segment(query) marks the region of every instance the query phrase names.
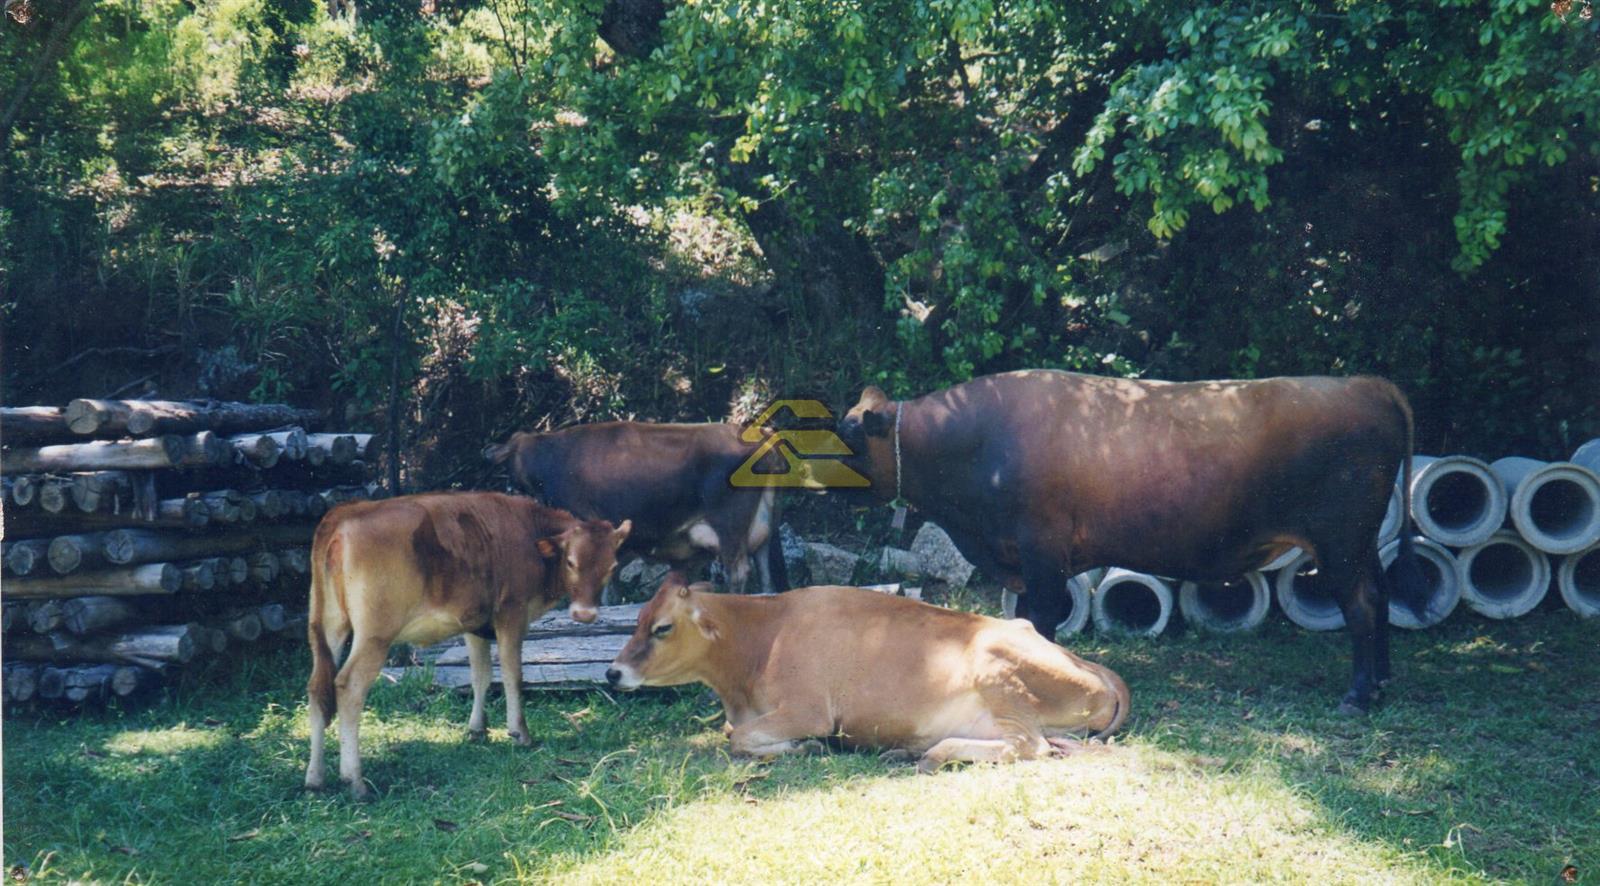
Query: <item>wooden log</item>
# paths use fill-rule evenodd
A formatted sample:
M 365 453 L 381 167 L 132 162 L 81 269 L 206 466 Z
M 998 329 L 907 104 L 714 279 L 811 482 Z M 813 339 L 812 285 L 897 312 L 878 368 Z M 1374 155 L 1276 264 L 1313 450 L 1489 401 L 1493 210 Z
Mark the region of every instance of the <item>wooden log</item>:
M 247 560 L 239 555 L 231 557 L 220 558 L 225 564 L 225 571 L 228 585 L 238 585 L 246 583 L 249 578 L 249 565 Z M 217 571 L 218 576 L 224 574 L 222 570 Z
M 270 552 L 261 552 L 250 555 L 246 558 L 250 568 L 250 579 L 258 585 L 268 585 L 277 579 L 281 567 L 277 556 Z
M 254 642 L 259 639 L 264 629 L 260 615 L 256 611 L 247 609 L 229 613 L 217 626 L 231 638 L 244 642 Z
M 39 487 L 37 497 L 38 507 L 45 512 L 51 514 L 59 514 L 65 511 L 71 499 L 71 478 L 53 477 L 44 478 Z
M 142 401 L 74 400 L 67 406 L 66 415 L 69 425 L 76 434 L 128 434 L 140 436 L 156 433 L 190 433 L 206 430 L 229 434 L 292 425 L 314 425 L 320 418 L 320 412 L 277 404 L 254 404 L 214 401 Z
M 254 503 L 259 516 L 266 519 L 277 519 L 287 514 L 290 508 L 284 496 L 278 490 L 266 490 L 261 492 L 253 493 L 249 497 Z
M 218 655 L 222 654 L 226 651 L 229 644 L 229 636 L 224 630 L 197 624 L 196 643 L 197 652 L 203 652 Z
M 288 635 L 305 637 L 307 633 L 309 620 L 307 611 L 302 610 L 287 613 L 283 632 Z
M 196 497 L 163 500 L 155 503 L 153 519 L 129 509 L 119 513 L 102 512 L 80 513 L 69 511 L 55 516 L 38 511 L 26 511 L 8 515 L 7 530 L 29 535 L 53 535 L 86 529 L 103 530 L 122 528 L 166 528 L 197 531 L 208 526 L 211 518 L 211 511 L 204 498 Z
M 40 669 L 39 665 L 29 662 L 14 661 L 9 658 L 0 668 L 3 673 L 4 691 L 5 697 L 13 701 L 24 702 L 31 700 L 37 692 L 37 682 Z
M 286 545 L 308 544 L 316 527 L 308 522 L 254 527 L 225 534 L 209 535 L 192 535 L 159 530 L 121 529 L 105 533 L 105 553 L 110 562 L 121 564 L 200 559 L 226 555 L 245 554 Z
M 139 620 L 140 610 L 131 603 L 115 597 L 101 596 L 67 598 L 63 603 L 64 621 L 63 626 L 74 635 L 82 635 L 100 632 Z
M 282 449 L 271 434 L 247 434 L 228 438 L 228 443 L 241 461 L 262 469 L 270 469 L 277 464 L 282 454 Z
M 247 523 L 253 522 L 258 516 L 257 509 L 253 501 L 243 493 L 233 490 L 220 490 L 213 492 L 201 493 L 201 499 L 206 504 L 211 521 L 224 524 Z
M 287 622 L 287 616 L 284 606 L 278 603 L 269 603 L 257 607 L 255 611 L 264 631 L 275 633 L 282 632 Z
M 185 663 L 191 660 L 198 650 L 197 641 L 204 629 L 196 624 L 148 626 L 122 632 L 78 637 L 60 632 L 47 635 L 21 635 L 8 642 L 8 654 L 24 660 L 54 663 L 103 662 L 158 666 L 163 663 Z
M 109 560 L 105 549 L 108 533 L 86 533 L 82 534 L 57 536 L 48 543 L 47 558 L 52 569 L 57 575 L 66 575 L 81 569 L 91 569 L 128 562 Z
M 169 435 L 150 439 L 91 442 L 51 445 L 32 448 L 14 447 L 0 451 L 0 471 L 10 473 L 67 472 L 142 469 L 163 469 L 226 464 L 232 452 L 222 440 L 208 431 L 185 437 Z
M 9 633 L 15 625 L 19 625 L 25 622 L 25 605 L 20 602 L 4 601 L 0 606 L 0 634 Z
M 65 669 L 51 666 L 46 666 L 40 670 L 37 683 L 37 697 L 48 700 L 60 699 L 65 691 Z
M 23 539 L 7 543 L 4 555 L 4 565 L 11 574 L 18 576 L 28 576 L 47 562 L 49 541 L 45 539 Z M 7 532 L 13 531 L 10 518 L 17 515 L 8 515 Z
M 197 562 L 188 564 L 178 564 L 183 576 L 181 590 L 190 591 L 208 591 L 214 588 L 216 584 L 214 569 L 209 561 L 202 560 Z
M 328 504 L 324 498 L 318 494 L 314 493 L 308 493 L 304 497 L 307 518 L 315 520 L 320 519 L 326 512 L 328 508 Z
M 104 664 L 62 668 L 64 686 L 62 696 L 64 700 L 75 703 L 112 696 L 126 696 L 136 689 L 139 681 L 139 669 L 135 666 Z
M 11 445 L 22 443 L 35 443 L 69 439 L 73 436 L 61 408 L 50 406 L 28 406 L 24 407 L 0 407 L 0 443 Z
M 310 548 L 290 548 L 277 551 L 281 572 L 296 576 L 307 576 L 310 571 Z
M 74 474 L 72 480 L 72 500 L 78 510 L 88 513 L 110 510 L 115 513 L 123 510 L 122 504 L 126 501 L 131 508 L 134 483 L 129 473 L 121 471 L 102 471 Z
M 27 620 L 29 628 L 36 633 L 45 634 L 60 628 L 64 621 L 64 613 L 62 602 L 58 599 L 45 599 L 29 603 L 27 607 Z
M 11 482 L 9 489 L 9 501 L 18 507 L 25 508 L 33 504 L 37 493 L 37 482 L 34 478 L 24 475 L 9 478 Z
M 280 431 L 270 432 L 265 435 L 271 438 L 279 448 L 282 459 L 290 461 L 300 461 L 306 458 L 308 446 L 308 435 L 304 429 L 296 427 Z
M 7 596 L 22 599 L 59 598 L 100 595 L 172 594 L 181 588 L 182 574 L 172 563 L 152 563 L 112 570 L 84 572 L 66 576 L 39 576 L 21 577 L 5 582 L 4 592 Z

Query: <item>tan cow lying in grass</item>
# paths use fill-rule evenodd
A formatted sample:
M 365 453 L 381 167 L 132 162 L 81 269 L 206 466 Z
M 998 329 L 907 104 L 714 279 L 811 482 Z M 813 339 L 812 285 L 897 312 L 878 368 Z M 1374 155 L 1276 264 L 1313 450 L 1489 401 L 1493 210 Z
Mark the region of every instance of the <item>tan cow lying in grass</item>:
M 703 682 L 714 688 L 724 706 L 733 753 L 768 757 L 816 748 L 815 738 L 838 738 L 845 746 L 886 748 L 901 755 L 919 754 L 919 771 L 930 772 L 951 761 L 1009 762 L 1073 749 L 1068 733 L 1108 736 L 1121 726 L 1128 712 L 1129 692 L 1121 678 L 1109 669 L 1081 659 L 1038 634 L 1026 620 L 1004 621 L 856 588 L 816 587 L 759 597 L 717 595 L 704 583 L 689 588 L 671 576 L 640 614 L 636 630 L 607 673 L 609 682 L 621 689 Z
M 530 744 L 520 702 L 521 646 L 528 623 L 568 596 L 573 620 L 593 622 L 599 593 L 616 565 L 615 554 L 632 527 L 626 521 L 618 528 L 605 521 L 583 521 L 520 496 L 473 492 L 414 495 L 381 501 L 348 503 L 331 510 L 319 524 L 314 538 L 308 631 L 313 663 L 308 689 L 311 750 L 305 786 L 318 790 L 324 783 L 324 732 L 335 709 L 339 716 L 340 775 L 359 799 L 369 794 L 360 772 L 358 725 L 365 698 L 394 642 L 427 645 L 466 632 L 474 700 L 468 731 L 481 736 L 485 731 L 484 699 L 491 680 L 488 637 L 491 631 L 498 644 L 506 695 L 508 731 L 519 744 Z M 335 678 L 336 655 L 349 639 L 352 645 Z

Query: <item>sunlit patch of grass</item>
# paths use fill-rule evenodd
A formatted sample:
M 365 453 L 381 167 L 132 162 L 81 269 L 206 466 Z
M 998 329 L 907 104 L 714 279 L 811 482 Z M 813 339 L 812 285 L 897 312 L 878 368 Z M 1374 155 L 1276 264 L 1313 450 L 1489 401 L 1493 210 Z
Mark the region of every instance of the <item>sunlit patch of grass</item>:
M 1434 631 L 1395 637 L 1396 682 L 1386 703 L 1364 720 L 1332 713 L 1348 669 L 1348 638 L 1307 634 L 1276 624 L 1242 639 L 1174 635 L 1155 642 L 1079 636 L 1074 651 L 1118 669 L 1133 689 L 1134 713 L 1113 751 L 1004 767 L 972 767 L 927 777 L 853 753 L 762 762 L 729 759 L 715 698 L 701 687 L 613 698 L 603 693 L 529 693 L 527 716 L 538 746 L 519 748 L 504 734 L 502 700 L 493 699 L 488 742 L 466 739 L 467 699 L 414 678 L 375 687 L 362 720 L 363 763 L 380 799 L 356 804 L 342 790 L 306 795 L 305 652 L 291 645 L 230 666 L 205 667 L 154 704 L 94 711 L 23 710 L 6 719 L 4 741 L 4 863 L 28 865 L 36 879 L 149 882 L 428 881 L 694 882 L 943 881 L 1362 881 L 1552 880 L 1567 863 L 1591 878 L 1600 865 L 1600 670 L 1593 627 L 1554 611 L 1505 625 L 1458 618 Z

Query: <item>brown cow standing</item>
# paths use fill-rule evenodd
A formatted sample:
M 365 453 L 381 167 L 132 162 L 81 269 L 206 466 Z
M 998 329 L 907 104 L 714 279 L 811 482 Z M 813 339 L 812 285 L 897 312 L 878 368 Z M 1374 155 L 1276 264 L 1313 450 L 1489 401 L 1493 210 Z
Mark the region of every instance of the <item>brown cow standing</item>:
M 839 423 L 839 436 L 858 454 L 846 463 L 869 477 L 878 498 L 903 497 L 946 530 L 963 554 L 985 572 L 1024 589 L 1017 610 L 1048 637 L 1067 614 L 1066 578 L 1098 566 L 1118 566 L 1181 579 L 1224 580 L 1258 568 L 1293 545 L 1313 554 L 1324 586 L 1338 601 L 1354 638 L 1354 681 L 1341 710 L 1365 710 L 1388 672 L 1387 579 L 1379 563 L 1376 538 L 1398 469 L 1404 466 L 1408 486 L 1412 432 L 1410 407 L 1395 386 L 1381 379 L 1320 377 L 1179 383 L 1108 378 L 1032 369 L 984 377 L 913 400 L 894 402 L 871 386 Z M 1409 526 L 1401 534 L 1397 593 L 1419 613 L 1430 604 L 1411 548 Z
M 741 428 L 728 424 L 659 424 L 639 422 L 606 422 L 575 426 L 548 433 L 517 433 L 506 443 L 486 448 L 485 457 L 497 464 L 508 464 L 514 484 L 542 501 L 588 519 L 631 520 L 634 528 L 623 553 L 645 555 L 687 572 L 715 557 L 728 575 L 730 590 L 743 590 L 753 555 L 766 592 L 782 591 L 788 586 L 781 548 L 774 541 L 775 488 L 734 487 L 729 480 L 758 447 L 741 439 Z
M 709 585 L 684 586 L 669 579 L 639 615 L 637 629 L 606 672 L 609 681 L 622 690 L 704 681 L 723 702 L 732 752 L 745 755 L 772 756 L 815 749 L 814 739 L 835 738 L 847 747 L 876 747 L 920 758 L 919 769 L 928 773 L 951 761 L 1008 762 L 1076 748 L 1068 735 L 1090 733 L 1103 738 L 1118 730 L 1130 710 L 1128 687 L 1114 671 L 1082 659 L 1035 633 L 1029 624 L 956 611 L 859 588 L 812 586 L 769 598 L 711 594 Z
M 466 631 L 474 700 L 468 731 L 481 736 L 485 731 L 484 701 L 491 677 L 488 628 L 498 644 L 506 695 L 508 731 L 519 744 L 530 744 L 523 717 L 520 690 L 522 640 L 528 623 L 568 596 L 574 621 L 594 621 L 598 594 L 615 566 L 615 553 L 630 531 L 626 521 L 618 528 L 605 521 L 585 522 L 522 497 L 491 492 L 417 494 L 381 501 L 347 503 L 327 512 L 314 535 L 308 637 L 314 663 L 308 687 L 311 751 L 305 786 L 318 790 L 324 783 L 324 732 L 334 711 L 339 717 L 340 775 L 358 799 L 370 793 L 361 776 L 357 727 L 366 696 L 393 642 L 427 645 Z M 351 647 L 335 678 L 336 654 L 349 639 Z

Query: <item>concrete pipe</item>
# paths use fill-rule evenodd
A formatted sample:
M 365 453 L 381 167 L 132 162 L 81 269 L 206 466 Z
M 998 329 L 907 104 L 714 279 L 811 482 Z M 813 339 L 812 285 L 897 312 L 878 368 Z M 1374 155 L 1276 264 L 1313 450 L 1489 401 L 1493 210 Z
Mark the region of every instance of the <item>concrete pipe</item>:
M 1410 630 L 1430 628 L 1442 622 L 1454 611 L 1461 599 L 1461 583 L 1457 559 L 1449 550 L 1424 537 L 1414 537 L 1412 541 L 1431 604 L 1427 620 L 1420 619 L 1394 595 L 1391 568 L 1398 557 L 1399 539 L 1389 542 L 1380 551 L 1381 564 L 1386 573 L 1391 575 L 1391 595 L 1388 607 L 1388 620 L 1390 625 Z
M 1080 633 L 1087 624 L 1091 614 L 1091 593 L 1094 581 L 1104 570 L 1095 570 L 1069 578 L 1067 586 L 1070 604 L 1067 618 L 1057 625 L 1054 638 L 1059 642 L 1063 639 Z M 1001 604 L 1006 619 L 1015 618 L 1017 594 L 1009 590 L 1003 590 Z
M 1294 545 L 1258 569 L 1262 572 L 1274 572 L 1283 568 L 1294 562 L 1303 556 L 1305 551 Z
M 1345 626 L 1345 619 L 1336 599 L 1321 588 L 1314 562 L 1310 555 L 1302 552 L 1294 561 L 1279 570 L 1274 583 L 1275 595 L 1284 614 L 1295 624 L 1308 630 L 1319 631 L 1339 630 Z
M 1588 469 L 1600 475 L 1600 437 L 1588 441 L 1576 449 L 1568 461 Z
M 1092 614 L 1097 631 L 1153 637 L 1158 636 L 1166 627 L 1173 609 L 1173 595 L 1170 586 L 1160 578 L 1120 568 L 1115 568 L 1108 571 L 1093 593 Z
M 1547 592 L 1551 577 L 1548 557 L 1510 530 L 1501 530 L 1484 542 L 1461 550 L 1458 555 L 1462 599 L 1475 611 L 1489 618 L 1506 619 L 1523 616 L 1537 606 Z
M 1509 497 L 1509 518 L 1523 538 L 1538 549 L 1550 554 L 1569 554 L 1586 548 L 1600 540 L 1600 480 L 1593 472 L 1576 464 L 1561 462 L 1548 463 L 1522 457 L 1506 457 L 1490 465 Z
M 1408 496 L 1409 510 L 1416 525 L 1423 534 L 1437 542 L 1454 547 L 1467 547 L 1487 541 L 1504 522 L 1507 506 L 1505 490 L 1488 465 L 1479 460 L 1465 456 L 1414 456 L 1412 481 Z
M 1563 558 L 1557 571 L 1557 585 L 1562 598 L 1568 607 L 1584 618 L 1600 616 L 1600 543 L 1583 551 L 1570 554 Z
M 1264 621 L 1270 608 L 1270 593 L 1265 575 L 1258 571 L 1252 571 L 1240 578 L 1222 582 L 1184 582 L 1179 589 L 1179 607 L 1186 621 L 1202 630 L 1213 633 L 1232 633 L 1253 630 Z
M 1383 520 L 1378 531 L 1378 544 L 1380 548 L 1398 538 L 1401 530 L 1404 511 L 1404 496 L 1398 482 L 1392 488 Z

